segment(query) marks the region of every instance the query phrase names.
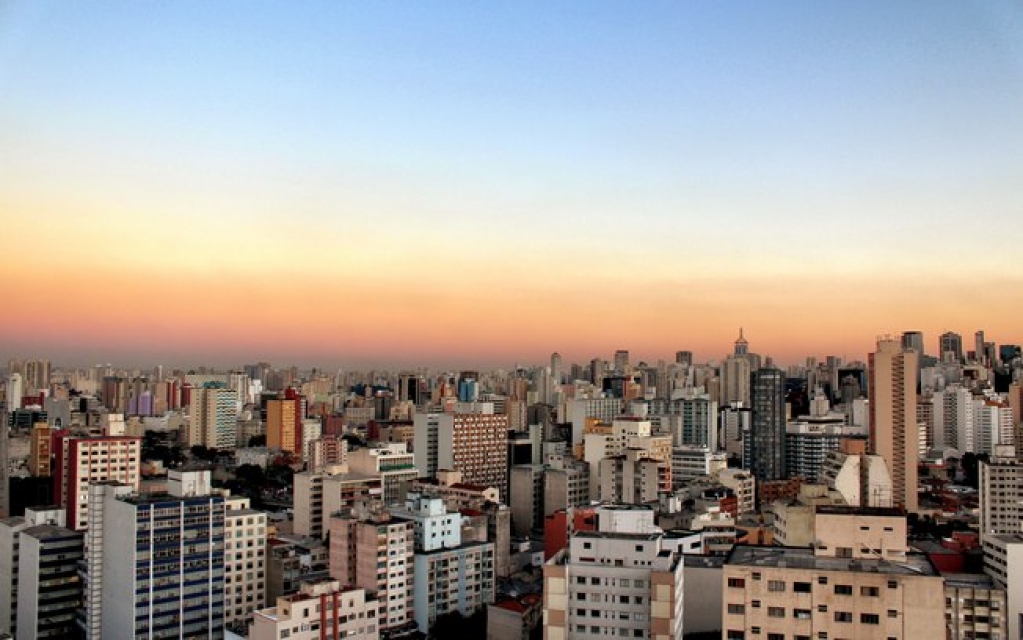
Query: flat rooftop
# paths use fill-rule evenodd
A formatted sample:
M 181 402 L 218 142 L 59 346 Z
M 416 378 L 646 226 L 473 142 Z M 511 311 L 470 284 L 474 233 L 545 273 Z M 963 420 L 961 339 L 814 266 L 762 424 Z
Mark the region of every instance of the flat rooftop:
M 818 571 L 847 571 L 893 575 L 907 575 L 936 576 L 940 575 L 925 554 L 908 553 L 897 561 L 879 559 L 845 558 L 815 556 L 812 549 L 799 547 L 765 547 L 736 545 L 727 557 L 725 564 L 731 566 L 790 568 Z

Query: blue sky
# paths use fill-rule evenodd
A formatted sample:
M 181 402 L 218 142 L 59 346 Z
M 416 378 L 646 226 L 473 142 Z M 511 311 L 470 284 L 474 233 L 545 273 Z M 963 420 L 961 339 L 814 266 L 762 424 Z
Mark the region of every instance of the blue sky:
M 560 3 L 7 2 L 0 5 L 0 211 L 4 223 L 34 218 L 38 225 L 13 231 L 15 243 L 39 228 L 110 244 L 97 254 L 69 244 L 37 263 L 2 263 L 12 276 L 5 295 L 16 301 L 27 273 L 46 282 L 83 261 L 144 279 L 172 264 L 199 279 L 269 270 L 308 282 L 325 273 L 339 282 L 379 277 L 398 296 L 423 284 L 402 274 L 434 272 L 437 289 L 467 278 L 475 291 L 512 273 L 557 297 L 585 286 L 650 287 L 648 294 L 630 294 L 629 305 L 663 298 L 658 288 L 700 287 L 707 299 L 743 280 L 809 278 L 786 288 L 786 303 L 798 305 L 807 292 L 863 287 L 880 273 L 893 274 L 891 300 L 913 296 L 921 316 L 882 307 L 870 327 L 963 322 L 914 285 L 922 275 L 949 280 L 958 291 L 985 279 L 1013 288 L 1023 276 L 1010 253 L 989 250 L 1023 231 L 1023 4 L 1006 2 Z M 966 294 L 962 304 L 982 308 L 975 323 L 1008 330 L 1023 303 L 1015 293 L 994 305 L 979 293 Z M 701 326 L 757 325 L 755 306 L 692 310 L 692 300 L 660 314 L 701 315 Z M 0 343 L 16 350 L 32 343 L 12 330 Z M 795 334 L 764 327 L 782 349 Z M 552 333 L 551 343 L 572 333 L 568 326 Z M 822 316 L 797 330 L 833 321 Z

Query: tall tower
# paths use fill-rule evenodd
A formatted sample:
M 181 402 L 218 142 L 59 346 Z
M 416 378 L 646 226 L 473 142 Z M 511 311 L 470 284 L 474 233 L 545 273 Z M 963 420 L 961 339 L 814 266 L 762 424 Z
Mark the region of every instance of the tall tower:
M 8 376 L 6 391 L 7 395 L 6 402 L 6 408 L 8 412 L 13 412 L 22 408 L 23 386 L 23 380 L 20 373 L 12 373 Z
M 221 383 L 206 383 L 201 387 L 192 389 L 190 403 L 189 446 L 202 445 L 209 448 L 224 449 L 234 449 L 237 445 L 237 409 L 238 393 L 233 389 L 229 389 Z
M 629 350 L 617 350 L 614 355 L 614 369 L 616 374 L 623 374 L 628 373 L 629 365 Z
M 924 340 L 922 332 L 918 331 L 907 331 L 902 334 L 901 344 L 904 350 L 912 349 L 916 351 L 921 358 L 925 355 L 924 346 Z
M 962 362 L 963 358 L 962 341 L 962 335 L 952 332 L 945 332 L 939 338 L 939 357 L 942 362 Z
M 882 457 L 888 465 L 893 480 L 893 503 L 909 511 L 915 511 L 917 507 L 917 470 L 919 431 L 916 420 L 917 412 L 916 380 L 919 355 L 916 351 L 903 349 L 899 341 L 891 338 L 878 339 L 877 350 L 869 355 L 869 432 L 871 452 Z
M 786 478 L 785 459 L 786 418 L 785 393 L 785 374 L 775 367 L 760 368 L 752 374 L 751 388 L 752 404 L 751 453 L 750 470 L 758 480 L 772 480 Z
M 562 356 L 556 352 L 551 355 L 551 377 L 555 386 L 560 385 L 562 381 L 563 365 Z

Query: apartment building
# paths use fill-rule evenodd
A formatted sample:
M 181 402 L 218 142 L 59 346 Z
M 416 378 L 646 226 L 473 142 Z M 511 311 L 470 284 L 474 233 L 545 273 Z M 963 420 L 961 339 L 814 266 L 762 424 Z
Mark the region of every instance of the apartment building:
M 276 598 L 276 607 L 259 610 L 254 613 L 249 640 L 322 640 L 326 638 L 342 638 L 354 640 L 376 640 L 380 637 L 379 628 L 379 601 L 363 589 L 342 588 L 340 582 L 327 578 L 302 582 L 298 593 Z

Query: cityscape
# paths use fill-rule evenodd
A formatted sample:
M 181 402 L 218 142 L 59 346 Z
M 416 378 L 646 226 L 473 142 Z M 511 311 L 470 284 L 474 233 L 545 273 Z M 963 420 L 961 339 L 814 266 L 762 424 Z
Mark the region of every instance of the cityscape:
M 1023 272 L 1016 248 L 1023 230 L 1023 6 L 1018 2 L 650 2 L 466 3 L 255 2 L 87 3 L 11 0 L 0 9 L 0 640 L 240 639 L 263 640 L 574 640 L 628 638 L 659 640 L 1023 640 Z
M 780 368 L 739 330 L 727 356 L 701 363 L 687 349 L 653 363 L 634 360 L 627 349 L 576 364 L 553 352 L 545 364 L 494 370 L 329 371 L 253 363 L 228 370 L 59 366 L 44 359 L 11 359 L 6 366 L 0 509 L 0 625 L 12 638 L 442 638 L 457 634 L 490 638 L 720 638 L 887 637 L 1016 638 L 1023 630 L 1023 586 L 1011 576 L 1023 569 L 1023 468 L 1016 444 L 1023 435 L 1023 350 L 1017 345 L 947 331 L 929 346 L 919 330 L 881 338 L 861 361 L 830 356 Z

